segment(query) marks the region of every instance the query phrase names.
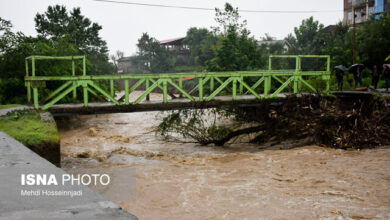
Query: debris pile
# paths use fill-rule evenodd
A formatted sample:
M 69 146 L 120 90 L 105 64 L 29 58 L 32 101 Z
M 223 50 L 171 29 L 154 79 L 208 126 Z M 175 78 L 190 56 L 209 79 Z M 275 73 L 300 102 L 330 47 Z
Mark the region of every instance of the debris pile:
M 357 96 L 346 98 L 337 98 L 332 96 L 310 95 L 304 95 L 298 96 L 292 95 L 283 100 L 266 100 L 260 105 L 248 107 L 234 107 L 212 111 L 219 120 L 233 119 L 236 123 L 226 124 L 216 122 L 211 124 L 204 123 L 209 118 L 200 118 L 204 110 L 194 110 L 202 113 L 175 112 L 165 118 L 158 128 L 159 133 L 166 136 L 170 133 L 175 133 L 181 135 L 185 138 L 189 137 L 203 145 L 213 144 L 218 145 L 223 145 L 228 142 L 240 141 L 240 136 L 251 134 L 250 143 L 263 143 L 271 141 L 297 140 L 310 138 L 315 144 L 344 149 L 351 148 L 355 149 L 370 148 L 390 144 L 390 111 L 387 105 L 389 100 L 382 96 L 375 95 Z

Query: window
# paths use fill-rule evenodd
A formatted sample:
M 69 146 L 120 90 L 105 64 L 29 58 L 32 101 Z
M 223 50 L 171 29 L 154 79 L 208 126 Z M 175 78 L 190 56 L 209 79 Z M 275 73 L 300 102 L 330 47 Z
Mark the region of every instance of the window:
M 353 19 L 352 16 L 352 12 L 348 12 L 347 19 L 347 20 L 351 21 Z

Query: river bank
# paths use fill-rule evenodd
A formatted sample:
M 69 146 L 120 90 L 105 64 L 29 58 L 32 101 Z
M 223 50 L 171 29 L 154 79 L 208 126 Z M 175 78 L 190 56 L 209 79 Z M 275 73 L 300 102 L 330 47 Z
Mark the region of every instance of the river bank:
M 230 144 L 224 147 L 205 147 L 192 143 L 167 142 L 154 134 L 154 130 L 159 121 L 158 113 L 152 112 L 115 114 L 92 116 L 81 116 L 70 118 L 68 123 L 60 125 L 59 130 L 61 141 L 62 167 L 67 171 L 90 168 L 107 169 L 114 173 L 113 168 L 136 169 L 136 190 L 135 197 L 111 199 L 123 208 L 142 219 L 170 219 L 179 217 L 185 219 L 233 219 L 246 217 L 250 219 L 264 218 L 269 219 L 285 219 L 293 217 L 300 219 L 337 218 L 372 219 L 385 219 L 390 217 L 390 146 L 373 149 L 348 151 L 314 146 L 307 146 L 284 150 L 280 150 L 280 146 L 265 145 L 261 146 L 244 143 Z M 109 186 L 113 190 L 122 190 L 123 194 L 127 193 L 126 183 Z M 105 196 L 109 196 L 110 189 L 100 192 Z
M 60 166 L 60 142 L 56 123 L 50 112 L 37 111 L 28 106 L 7 105 L 2 108 L 0 106 L 0 131 L 4 132 L 11 136 L 38 154 L 57 166 Z

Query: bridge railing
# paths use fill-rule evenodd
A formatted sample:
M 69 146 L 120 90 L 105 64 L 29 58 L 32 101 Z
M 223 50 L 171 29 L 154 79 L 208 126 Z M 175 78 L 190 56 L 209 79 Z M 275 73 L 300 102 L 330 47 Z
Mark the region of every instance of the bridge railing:
M 314 92 L 318 92 L 316 88 L 307 81 L 307 78 L 313 77 L 317 77 L 326 82 L 326 86 L 325 91 L 329 91 L 330 67 L 330 56 L 322 56 L 307 55 L 303 56 L 269 56 L 269 70 L 226 72 L 174 73 L 154 74 L 110 75 L 86 75 L 86 61 L 85 56 L 61 57 L 29 56 L 26 60 L 26 80 L 28 102 L 31 102 L 31 88 L 33 91 L 33 101 L 35 109 L 48 109 L 66 96 L 72 93 L 76 103 L 77 92 L 77 88 L 82 88 L 83 105 L 88 108 L 89 101 L 88 94 L 104 97 L 106 100 L 118 105 L 138 104 L 148 97 L 151 93 L 157 90 L 162 91 L 162 98 L 161 102 L 166 103 L 172 101 L 167 98 L 171 90 L 193 102 L 212 101 L 217 99 L 222 95 L 226 97 L 227 93 L 233 100 L 237 100 L 237 95 L 251 95 L 255 98 L 259 99 L 276 97 L 290 86 L 293 93 L 298 93 L 300 88 L 304 85 L 310 90 Z M 37 76 L 35 72 L 35 60 L 49 59 L 70 60 L 72 63 L 72 74 L 65 76 Z M 326 70 L 322 71 L 302 71 L 301 62 L 305 58 L 315 58 L 326 59 Z M 296 58 L 296 64 L 295 70 L 272 70 L 272 58 Z M 39 89 L 46 86 L 46 82 L 54 82 L 52 81 L 61 82 L 61 86 L 42 99 L 41 106 L 39 100 Z M 123 81 L 124 85 L 124 94 L 120 97 L 116 97 L 114 86 L 114 81 Z M 79 59 L 83 61 L 83 75 L 75 75 L 75 60 Z M 183 85 L 183 79 L 193 78 L 196 82 L 196 86 L 190 90 Z M 141 94 L 133 98 L 130 102 L 130 97 L 134 95 L 134 92 L 142 86 L 144 89 Z M 104 89 L 97 81 L 108 81 L 109 89 Z M 31 61 L 32 71 L 31 77 L 29 74 L 29 61 Z M 129 81 L 135 81 L 131 86 Z

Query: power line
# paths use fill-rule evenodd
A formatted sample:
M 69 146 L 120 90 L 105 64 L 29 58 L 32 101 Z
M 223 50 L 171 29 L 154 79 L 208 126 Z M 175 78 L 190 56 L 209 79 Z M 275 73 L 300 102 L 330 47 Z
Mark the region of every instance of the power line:
M 92 1 L 109 3 L 120 4 L 132 5 L 143 6 L 155 7 L 170 8 L 180 9 L 197 10 L 209 11 L 213 11 L 216 9 L 212 8 L 197 7 L 181 6 L 170 5 L 156 4 L 141 3 L 135 2 L 120 1 L 114 0 L 92 0 Z M 340 12 L 343 10 L 318 10 L 298 11 L 291 11 L 271 10 L 239 10 L 239 12 L 258 13 L 278 13 L 291 14 L 296 13 L 294 14 L 303 13 L 329 13 Z

